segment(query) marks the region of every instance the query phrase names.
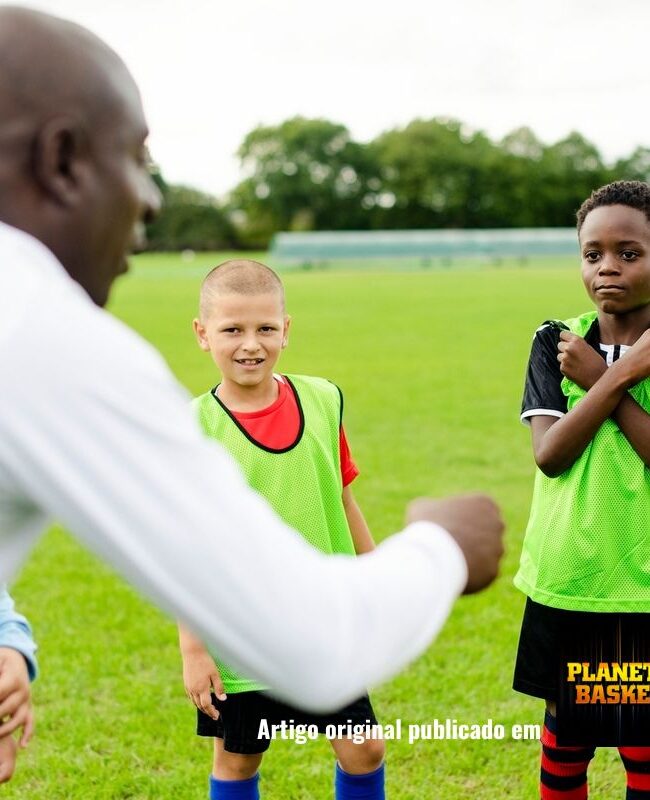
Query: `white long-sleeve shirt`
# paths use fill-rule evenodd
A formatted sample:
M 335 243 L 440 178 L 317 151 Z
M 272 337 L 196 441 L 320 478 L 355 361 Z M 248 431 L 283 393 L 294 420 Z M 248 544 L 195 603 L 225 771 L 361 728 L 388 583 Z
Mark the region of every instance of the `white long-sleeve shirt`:
M 16 570 L 49 520 L 59 519 L 89 547 L 170 614 L 183 620 L 229 663 L 266 684 L 292 703 L 319 710 L 339 706 L 391 675 L 417 656 L 438 632 L 467 579 L 463 554 L 446 531 L 428 523 L 416 523 L 378 547 L 374 553 L 357 558 L 320 555 L 279 519 L 264 500 L 247 486 L 235 462 L 215 443 L 204 439 L 191 414 L 187 397 L 156 350 L 126 326 L 95 305 L 50 252 L 35 239 L 0 222 L 0 582 Z

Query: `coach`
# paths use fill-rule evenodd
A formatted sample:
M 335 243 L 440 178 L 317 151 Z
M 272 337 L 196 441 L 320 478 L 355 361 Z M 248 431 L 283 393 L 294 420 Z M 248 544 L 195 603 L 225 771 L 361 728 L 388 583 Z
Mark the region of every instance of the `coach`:
M 428 646 L 460 592 L 480 589 L 495 577 L 501 553 L 502 522 L 493 502 L 480 496 L 413 503 L 408 512 L 408 528 L 379 547 L 374 554 L 355 559 L 322 556 L 297 537 L 246 484 L 229 456 L 201 436 L 190 414 L 187 397 L 156 350 L 102 309 L 114 278 L 127 269 L 126 257 L 145 222 L 157 212 L 161 200 L 148 174 L 145 155 L 146 126 L 138 90 L 123 63 L 101 40 L 77 25 L 26 9 L 1 7 L 0 16 L 0 582 L 16 570 L 50 519 L 57 518 L 161 607 L 184 620 L 229 662 L 298 704 L 318 709 L 340 705 L 396 671 Z

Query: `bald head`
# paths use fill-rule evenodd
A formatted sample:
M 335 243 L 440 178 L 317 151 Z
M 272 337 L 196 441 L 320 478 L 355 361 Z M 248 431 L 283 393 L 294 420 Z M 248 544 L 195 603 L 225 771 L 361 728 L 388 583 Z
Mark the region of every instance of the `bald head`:
M 74 23 L 32 10 L 4 5 L 0 10 L 0 148 L 18 137 L 27 135 L 51 116 L 64 114 L 74 116 L 91 129 L 95 126 L 122 102 L 124 93 L 137 94 L 137 88 L 122 61 L 103 41 L 86 29 Z
M 283 285 L 279 277 L 273 270 L 257 261 L 246 259 L 234 259 L 222 263 L 211 270 L 202 282 L 200 293 L 200 321 L 205 321 L 209 318 L 213 301 L 215 297 L 228 294 L 249 295 L 257 295 L 271 293 L 276 293 L 280 296 L 283 312 L 285 306 Z
M 137 242 L 142 225 L 159 207 L 160 197 L 147 172 L 144 146 L 147 130 L 138 89 L 122 60 L 101 40 L 85 28 L 68 21 L 28 9 L 0 6 L 0 220 L 34 235 L 55 254 L 72 277 L 82 285 L 97 304 L 104 305 L 113 279 L 126 269 L 126 254 Z

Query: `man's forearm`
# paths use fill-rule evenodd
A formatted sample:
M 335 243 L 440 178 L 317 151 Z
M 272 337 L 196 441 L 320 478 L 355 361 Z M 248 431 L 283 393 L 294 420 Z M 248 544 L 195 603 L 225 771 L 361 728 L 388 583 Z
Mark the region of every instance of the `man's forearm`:
M 92 548 L 163 608 L 186 625 L 228 664 L 273 688 L 281 697 L 306 707 L 331 708 L 345 704 L 369 686 L 393 674 L 423 650 L 442 625 L 454 600 L 466 586 L 464 559 L 449 536 L 425 524 L 426 536 L 417 530 L 382 545 L 375 553 L 358 558 L 321 555 L 281 521 L 262 497 L 249 489 L 236 465 L 222 449 L 202 438 L 184 415 L 179 417 L 173 433 L 146 431 L 147 416 L 143 414 L 141 427 L 130 428 L 129 435 L 114 435 L 97 424 L 88 427 L 88 440 L 78 436 L 74 446 L 112 455 L 82 466 L 63 431 L 44 418 L 41 425 L 49 443 L 55 437 L 59 468 L 46 474 L 37 470 L 39 438 L 35 437 L 33 465 L 26 460 L 24 477 L 42 497 L 42 503 Z M 114 464 L 133 465 L 127 476 Z M 140 457 L 132 462 L 134 449 Z
M 187 397 L 152 350 L 114 321 L 103 316 L 92 338 L 77 337 L 73 353 L 68 338 L 59 344 L 57 320 L 52 318 L 50 347 L 86 369 L 65 369 L 66 380 L 61 379 L 61 364 L 43 356 L 35 363 L 12 362 L 5 391 L 9 412 L 0 417 L 0 448 L 21 453 L 13 462 L 14 481 L 37 506 L 56 518 L 174 618 L 182 621 L 229 665 L 269 686 L 284 698 L 309 708 L 339 707 L 369 686 L 395 673 L 429 645 L 467 581 L 465 560 L 449 535 L 424 522 L 405 535 L 393 537 L 373 553 L 357 558 L 322 555 L 286 526 L 264 499 L 250 489 L 229 454 L 201 434 L 188 408 Z M 99 312 L 89 309 L 66 323 L 76 329 L 94 329 L 88 316 Z M 97 341 L 103 341 L 102 357 L 97 359 Z M 47 395 L 37 389 L 42 382 L 48 386 Z

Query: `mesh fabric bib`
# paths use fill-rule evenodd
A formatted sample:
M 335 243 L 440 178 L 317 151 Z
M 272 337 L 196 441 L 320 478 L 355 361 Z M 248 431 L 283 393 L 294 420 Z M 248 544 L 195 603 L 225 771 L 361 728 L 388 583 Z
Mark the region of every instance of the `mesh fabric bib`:
M 611 417 L 603 423 L 583 453 L 573 466 L 556 478 L 548 478 L 538 469 L 536 474 L 531 509 L 519 570 L 514 584 L 536 602 L 562 609 L 607 612 L 650 612 L 650 472 Z M 597 317 L 595 311 L 564 322 L 572 332 L 584 337 Z M 561 385 L 570 411 L 585 395 L 585 391 L 565 377 Z M 650 378 L 631 388 L 630 393 L 646 412 L 650 412 Z
M 323 552 L 354 555 L 355 551 L 343 506 L 339 443 L 342 401 L 338 387 L 325 379 L 302 376 L 285 376 L 294 388 L 300 412 L 301 424 L 296 443 L 282 450 L 272 450 L 255 443 L 211 391 L 198 397 L 192 402 L 204 432 L 224 445 L 240 465 L 250 485 L 266 498 L 277 513 L 290 526 L 296 529 L 311 544 Z M 267 688 L 238 675 L 226 665 L 217 661 L 226 694 Z

